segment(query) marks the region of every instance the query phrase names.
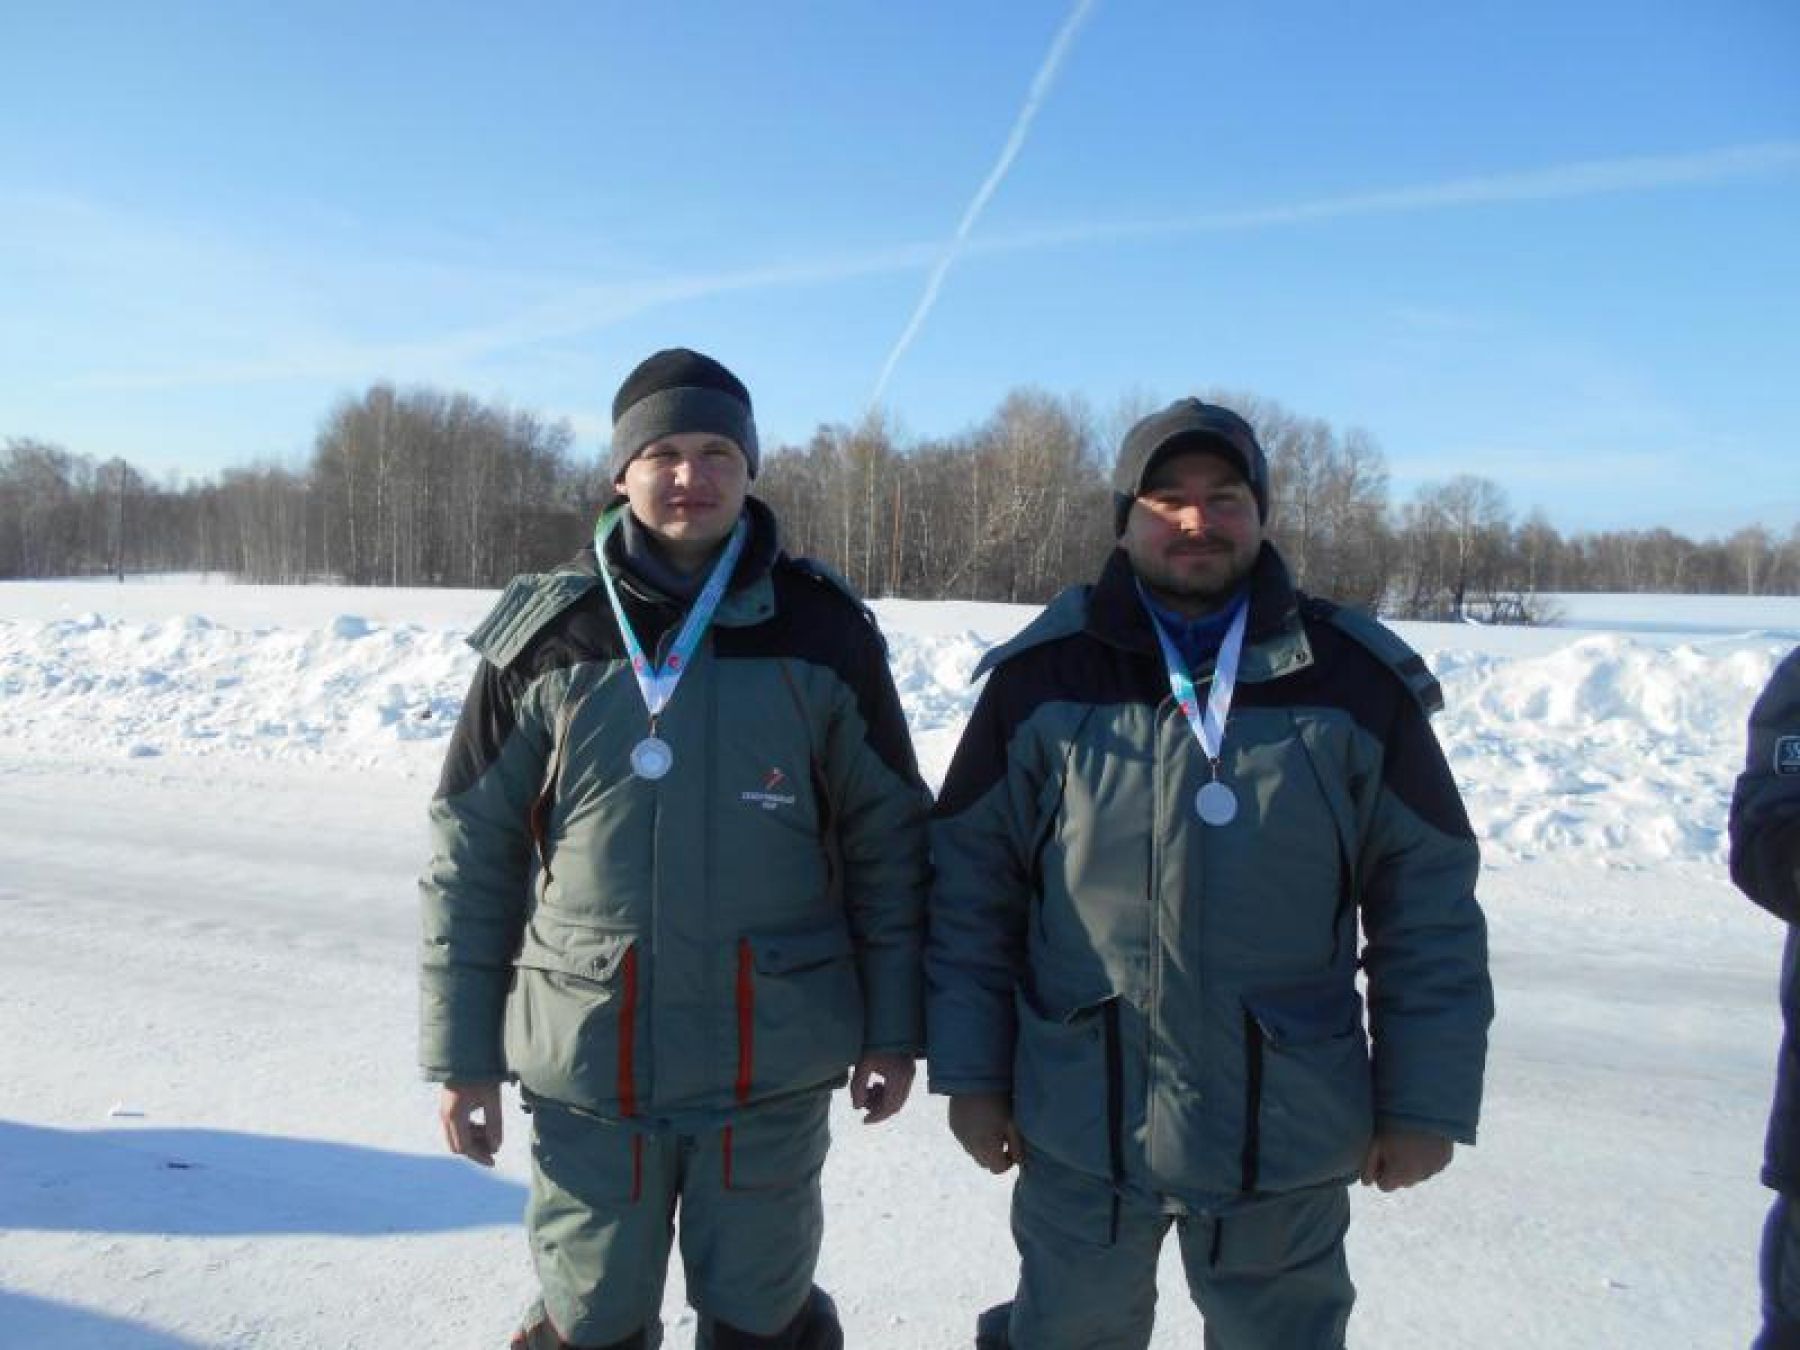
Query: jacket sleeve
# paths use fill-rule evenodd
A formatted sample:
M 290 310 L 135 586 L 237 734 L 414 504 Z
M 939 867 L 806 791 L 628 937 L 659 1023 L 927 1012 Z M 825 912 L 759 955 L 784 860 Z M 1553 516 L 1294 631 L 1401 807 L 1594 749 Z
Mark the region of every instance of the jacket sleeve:
M 485 660 L 475 676 L 446 757 L 442 778 L 429 809 L 432 855 L 420 882 L 422 930 L 420 1067 L 426 1079 L 448 1082 L 492 1082 L 507 1076 L 501 1044 L 505 1000 L 525 918 L 531 878 L 530 808 L 542 783 L 550 743 L 523 675 Z
M 826 749 L 826 769 L 834 815 L 835 849 L 864 998 L 864 1052 L 918 1053 L 923 1047 L 921 953 L 928 865 L 924 830 L 931 797 L 920 777 L 901 705 L 878 631 L 859 614 L 849 640 L 853 646 L 848 674 L 853 704 L 831 722 Z
M 1017 1023 L 1014 995 L 1026 962 L 1027 925 L 1031 900 L 1030 854 L 1041 775 L 1006 708 L 1010 669 L 1003 664 L 991 675 L 966 726 L 943 784 L 930 830 L 934 876 L 929 912 L 926 970 L 929 1090 L 948 1095 L 1011 1091 Z
M 1485 920 L 1474 894 L 1479 867 L 1478 847 L 1448 765 L 1417 701 L 1401 696 L 1383 742 L 1381 771 L 1368 815 L 1358 866 L 1378 1126 L 1424 1131 L 1466 1143 L 1475 1143 L 1493 998 L 1488 966 Z
M 1729 811 L 1730 873 L 1734 882 L 1752 900 L 1788 923 L 1800 923 L 1800 648 L 1794 649 L 1778 667 L 1750 713 L 1746 767 L 1737 780 Z

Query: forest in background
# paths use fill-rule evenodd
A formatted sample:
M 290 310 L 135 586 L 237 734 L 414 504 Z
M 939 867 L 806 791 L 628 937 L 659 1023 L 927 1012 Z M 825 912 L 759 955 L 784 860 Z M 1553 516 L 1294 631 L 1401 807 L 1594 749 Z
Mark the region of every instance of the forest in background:
M 153 572 L 226 573 L 247 582 L 488 587 L 559 562 L 579 548 L 611 493 L 600 453 L 577 452 L 569 426 L 458 393 L 378 383 L 327 414 L 305 467 L 253 464 L 198 483 L 159 485 L 121 458 L 101 461 L 34 438 L 9 437 L 0 456 L 0 578 Z M 1090 580 L 1113 542 L 1110 465 L 1123 430 L 1150 408 L 1128 400 L 1102 418 L 1080 399 L 1020 388 L 973 429 L 945 439 L 909 439 L 878 413 L 854 425 L 822 424 L 805 444 L 767 447 L 752 491 L 776 509 L 787 548 L 827 562 L 867 596 L 1041 602 L 1068 584 Z M 1540 510 L 1519 518 L 1497 483 L 1473 473 L 1423 485 L 1402 503 L 1392 499 L 1384 455 L 1371 435 L 1304 416 L 1260 396 L 1214 390 L 1208 397 L 1241 411 L 1257 429 L 1272 464 L 1270 533 L 1305 589 L 1391 617 L 1537 622 L 1550 616 L 1544 593 L 1589 591 L 1715 594 L 1800 594 L 1800 524 L 1783 536 L 1753 525 L 1721 539 L 1694 540 L 1667 528 L 1560 534 Z

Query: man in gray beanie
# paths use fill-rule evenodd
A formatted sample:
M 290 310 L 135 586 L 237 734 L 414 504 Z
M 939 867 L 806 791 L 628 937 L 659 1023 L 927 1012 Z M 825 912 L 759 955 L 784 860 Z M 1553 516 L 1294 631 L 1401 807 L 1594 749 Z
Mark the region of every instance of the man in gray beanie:
M 759 466 L 759 449 L 749 393 L 740 380 L 718 361 L 687 348 L 661 350 L 639 364 L 620 386 L 613 403 L 614 429 L 608 463 L 615 483 L 627 465 L 647 445 L 664 436 L 707 432 L 733 442 L 745 460 L 749 479 L 755 479 Z
M 977 669 L 990 672 L 936 802 L 926 964 L 930 1091 L 949 1095 L 949 1126 L 976 1163 L 997 1174 L 1021 1163 L 1011 1216 L 1022 1265 L 1015 1297 L 976 1321 L 983 1350 L 1138 1350 L 1151 1338 L 1159 1247 L 1173 1228 L 1209 1350 L 1341 1350 L 1354 1295 L 1343 1252 L 1352 1180 L 1398 1190 L 1433 1177 L 1475 1133 L 1492 1001 L 1482 915 L 1474 895 L 1478 849 L 1428 717 L 1442 702 L 1424 662 L 1376 622 L 1297 593 L 1265 533 L 1268 463 L 1251 427 L 1232 410 L 1186 398 L 1140 421 L 1124 438 L 1114 476 L 1118 546 L 1096 584 L 1071 589 Z M 1368 978 L 1368 1031 L 1358 990 L 1359 967 Z
M 831 1091 L 848 1081 L 852 1105 L 874 1124 L 905 1104 L 922 1038 L 920 963 L 928 794 L 919 777 L 881 638 L 866 608 L 824 569 L 781 552 L 773 513 L 747 491 L 760 461 L 749 392 L 720 362 L 680 348 L 650 356 L 625 379 L 616 399 L 609 467 L 615 492 L 589 548 L 552 574 L 516 578 L 469 641 L 483 655 L 431 808 L 435 852 L 423 879 L 422 1070 L 443 1085 L 440 1114 L 450 1150 L 489 1166 L 501 1141 L 500 1083 L 513 1080 L 532 1119 L 532 1186 L 526 1221 L 542 1293 L 513 1342 L 517 1350 L 650 1350 L 662 1342 L 659 1314 L 677 1211 L 687 1296 L 699 1314 L 695 1344 L 708 1350 L 837 1350 L 844 1342 L 832 1300 L 812 1283 L 823 1235 L 822 1175 Z

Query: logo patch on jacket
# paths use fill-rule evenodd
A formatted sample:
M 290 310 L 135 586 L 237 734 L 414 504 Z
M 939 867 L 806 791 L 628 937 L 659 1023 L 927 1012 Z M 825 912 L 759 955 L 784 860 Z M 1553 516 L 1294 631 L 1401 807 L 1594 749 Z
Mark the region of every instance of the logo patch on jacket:
M 1776 740 L 1773 758 L 1773 769 L 1776 774 L 1785 776 L 1800 775 L 1800 735 L 1785 735 Z
M 766 774 L 760 789 L 743 791 L 740 795 L 741 801 L 759 806 L 763 809 L 772 811 L 778 807 L 796 805 L 796 795 L 780 791 L 787 783 L 786 773 L 777 766 L 772 766 Z

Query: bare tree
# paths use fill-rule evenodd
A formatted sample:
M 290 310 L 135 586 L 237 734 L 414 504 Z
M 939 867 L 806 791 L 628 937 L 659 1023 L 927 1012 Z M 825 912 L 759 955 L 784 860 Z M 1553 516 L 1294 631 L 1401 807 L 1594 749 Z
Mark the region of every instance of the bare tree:
M 565 558 L 590 531 L 595 510 L 613 494 L 600 457 L 573 458 L 570 428 L 461 394 L 378 383 L 328 410 L 305 466 L 250 465 L 195 484 L 154 484 L 118 457 L 101 463 L 44 441 L 14 436 L 0 445 L 0 576 L 120 573 L 136 568 L 222 570 L 263 581 L 339 580 L 365 584 L 488 585 Z M 1019 388 L 978 424 L 958 435 L 908 445 L 898 425 L 883 417 L 820 426 L 805 445 L 769 448 L 753 490 L 777 509 L 787 546 L 830 562 L 868 594 L 1038 601 L 1092 576 L 1113 544 L 1110 468 L 1124 430 L 1163 401 L 1135 391 L 1097 420 L 1080 400 Z M 1398 512 L 1389 510 L 1387 466 L 1372 436 L 1355 428 L 1342 432 L 1252 393 L 1207 393 L 1249 418 L 1268 449 L 1273 480 L 1270 530 L 1304 588 L 1371 609 L 1390 607 L 1404 617 L 1541 617 L 1546 590 L 1800 593 L 1800 526 L 1745 528 L 1725 539 L 1693 540 L 1665 528 L 1560 535 L 1540 510 L 1515 529 L 1498 486 L 1471 474 L 1424 487 Z
M 467 396 L 422 389 L 401 393 L 383 383 L 333 408 L 319 434 L 312 463 L 313 494 L 321 508 L 319 556 L 326 571 L 356 583 L 491 585 L 513 572 L 547 564 L 576 546 L 583 531 L 581 502 L 593 484 L 567 464 L 572 434 L 566 424 L 545 424 L 534 415 L 481 405 Z
M 1726 547 L 1741 579 L 1742 594 L 1754 596 L 1763 593 L 1767 576 L 1776 560 L 1776 550 L 1769 531 L 1760 524 L 1737 530 L 1726 541 Z

